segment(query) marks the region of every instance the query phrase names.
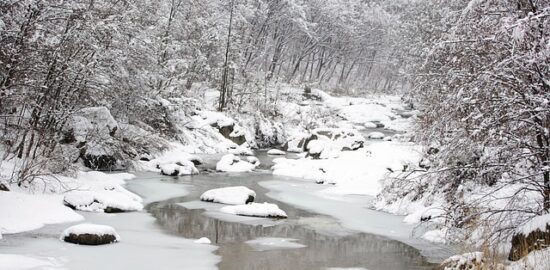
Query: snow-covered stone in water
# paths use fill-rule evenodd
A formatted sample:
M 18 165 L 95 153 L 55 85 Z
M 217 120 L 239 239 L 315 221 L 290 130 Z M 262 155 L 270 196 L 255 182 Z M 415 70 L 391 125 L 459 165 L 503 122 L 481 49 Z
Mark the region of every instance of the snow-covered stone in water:
M 385 141 L 392 141 L 393 140 L 392 136 L 387 136 L 382 139 Z
M 385 138 L 385 135 L 381 132 L 372 132 L 368 134 L 368 138 L 373 139 L 381 139 Z
M 460 270 L 467 269 L 478 270 L 485 269 L 484 263 L 485 261 L 483 257 L 483 252 L 472 252 L 470 253 L 466 253 L 461 255 L 457 255 L 450 257 L 442 262 L 439 269 L 450 270 Z
M 133 211 L 139 211 L 143 209 L 143 206 L 140 198 L 136 195 L 125 190 L 119 189 L 113 187 L 111 188 L 105 188 L 104 190 L 92 191 L 69 191 L 64 197 L 64 204 L 75 210 L 95 212 L 104 212 L 111 213 Z
M 267 154 L 270 155 L 284 155 L 287 153 L 283 151 L 278 149 L 271 149 L 267 151 Z
M 227 187 L 208 190 L 201 195 L 200 198 L 203 201 L 218 203 L 236 205 L 245 204 L 253 202 L 257 194 L 252 190 L 243 186 L 236 186 L 234 187 Z
M 217 171 L 230 172 L 248 172 L 253 170 L 256 166 L 253 164 L 249 162 L 242 160 L 238 157 L 232 154 L 227 154 L 222 157 L 218 163 L 217 162 L 216 169 Z
M 365 128 L 375 128 L 377 127 L 376 123 L 370 122 L 366 122 L 363 124 Z
M 185 161 L 187 162 L 179 162 L 175 164 L 165 164 L 159 165 L 160 171 L 161 169 L 161 174 L 169 176 L 177 176 L 190 175 L 197 174 L 199 173 L 198 169 L 194 166 L 194 163 L 190 161 Z
M 203 238 L 200 238 L 194 241 L 194 243 L 201 244 L 211 244 L 211 240 L 210 239 L 206 237 L 201 237 Z
M 115 229 L 109 226 L 103 225 L 89 224 L 81 224 L 70 227 L 63 231 L 61 235 L 60 239 L 66 242 L 77 244 L 86 245 L 101 245 L 113 243 L 120 241 L 120 236 L 116 233 Z
M 249 203 L 251 204 L 242 205 L 226 206 L 221 208 L 220 211 L 225 213 L 244 216 L 260 217 L 273 218 L 287 218 L 287 214 L 276 205 L 268 203 Z
M 252 156 L 248 156 L 247 158 L 246 156 L 247 161 L 257 167 L 261 164 L 260 160 L 256 157 Z
M 237 146 L 233 146 L 229 148 L 228 147 L 228 152 L 232 154 L 244 156 L 251 156 L 254 154 L 252 150 L 246 145 L 248 144 L 242 144 L 244 145 Z

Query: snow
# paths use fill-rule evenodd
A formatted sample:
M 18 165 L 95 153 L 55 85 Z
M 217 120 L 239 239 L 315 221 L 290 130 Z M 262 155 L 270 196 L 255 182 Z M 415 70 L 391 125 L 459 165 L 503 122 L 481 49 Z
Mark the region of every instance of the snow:
M 482 264 L 483 260 L 483 252 L 469 252 L 471 253 L 466 253 L 459 255 L 455 255 L 450 257 L 442 262 L 442 265 L 445 265 L 444 270 L 473 269 L 472 267 L 475 265 L 479 265 L 479 269 L 484 269 Z
M 156 158 L 149 161 L 140 161 L 140 168 L 144 170 L 164 173 L 166 175 L 171 175 L 178 171 L 178 175 L 186 175 L 199 173 L 192 161 L 197 161 L 201 162 L 200 157 L 189 153 L 185 151 L 181 145 L 172 145 L 173 149 L 165 152 Z
M 238 157 L 232 154 L 226 154 L 228 155 L 224 155 L 216 165 L 216 170 L 218 171 L 229 172 L 249 172 L 253 170 L 256 166 L 253 164 L 249 162 L 242 160 Z
M 446 243 L 446 237 L 447 231 L 444 227 L 443 229 L 438 229 L 432 230 L 425 232 L 422 236 L 422 238 L 427 240 L 431 242 L 438 243 Z
M 120 236 L 116 232 L 114 228 L 109 226 L 103 225 L 94 224 L 86 223 L 75 225 L 64 230 L 61 234 L 60 238 L 62 240 L 72 234 L 78 235 L 87 234 L 91 234 L 100 236 L 105 235 L 112 235 L 116 237 L 116 241 L 120 241 Z
M 160 170 L 163 175 L 176 176 L 190 175 L 197 174 L 200 172 L 198 170 L 191 161 L 187 161 L 185 162 L 179 162 L 176 164 L 165 164 L 159 165 Z
M 206 237 L 201 237 L 203 238 L 200 238 L 194 241 L 194 243 L 201 244 L 211 244 L 211 240 Z
M 247 156 L 246 159 L 248 162 L 256 166 L 257 167 L 261 164 L 260 160 L 256 157 L 252 156 Z
M 381 132 L 372 132 L 368 134 L 368 138 L 373 139 L 383 139 L 385 138 L 385 134 Z
M 516 231 L 517 233 L 521 233 L 526 236 L 530 233 L 537 230 L 543 231 L 543 232 L 547 230 L 547 226 L 550 227 L 550 214 L 545 214 L 547 215 L 537 216 L 535 217 L 523 225 L 517 228 Z
M 389 168 L 395 171 L 399 171 L 403 169 L 405 165 L 419 161 L 419 147 L 411 143 L 395 142 L 381 142 L 383 141 L 368 145 L 356 151 L 339 151 L 335 157 L 331 158 L 316 160 L 307 158 L 295 159 L 286 159 L 284 158 L 274 159 L 273 174 L 285 176 L 291 176 L 313 181 L 327 183 L 336 184 L 327 192 L 343 194 L 363 194 L 375 196 L 380 192 L 382 185 L 381 181 L 389 174 Z
M 104 212 L 107 208 L 118 209 L 122 211 L 139 211 L 143 209 L 143 206 L 139 198 L 132 196 L 128 196 L 128 194 L 114 190 L 108 189 L 104 190 L 84 191 L 71 191 L 64 196 L 64 202 L 71 206 L 74 206 L 76 210 L 85 211 Z
M 122 187 L 127 179 L 131 179 L 135 176 L 127 173 L 107 174 L 101 172 L 92 171 L 88 172 L 78 172 L 76 178 L 61 176 L 57 176 L 53 179 L 45 178 L 44 182 L 51 181 L 48 191 L 55 193 L 30 193 L 32 189 L 14 189 L 9 192 L 3 192 L 0 198 L 0 233 L 4 234 L 17 233 L 37 229 L 47 224 L 81 221 L 83 217 L 68 207 L 64 205 L 64 201 L 73 203 L 78 210 L 89 211 L 104 211 L 106 207 L 116 208 L 126 211 L 137 211 L 143 208 L 140 197 Z M 66 190 L 72 190 L 63 195 L 59 194 Z
M 252 204 L 229 206 L 225 206 L 220 209 L 221 212 L 230 214 L 247 216 L 260 217 L 287 217 L 287 214 L 282 210 L 275 204 L 265 203 L 250 203 Z
M 278 149 L 271 149 L 267 151 L 267 154 L 270 155 L 284 155 L 287 153 L 283 151 Z
M 60 264 L 55 259 L 46 257 L 44 258 L 33 257 L 25 255 L 11 254 L 0 254 L 0 270 L 19 270 L 42 269 L 53 269 L 57 268 Z
M 11 191 L 9 192 L 1 192 L 0 197 L 0 234 L 10 234 L 33 230 L 40 228 L 48 224 L 71 222 L 79 221 L 84 218 L 67 207 L 63 205 L 63 198 L 61 195 L 43 194 L 28 194 Z
M 118 209 L 124 211 L 138 211 L 143 209 L 142 199 L 138 196 L 122 187 L 126 180 L 134 178 L 134 175 L 125 173 L 115 174 L 107 174 L 100 172 L 93 171 L 89 172 L 79 172 L 73 188 L 75 190 L 66 193 L 63 201 L 79 210 L 84 211 L 97 211 L 101 212 L 105 210 L 109 207 Z
M 201 195 L 200 198 L 202 201 L 206 201 L 218 203 L 235 205 L 246 204 L 250 197 L 255 198 L 257 194 L 252 190 L 246 187 L 242 186 L 237 186 L 235 187 L 227 187 L 208 190 Z
M 506 270 L 527 270 L 525 269 L 534 270 L 546 270 L 550 269 L 550 247 L 545 249 L 532 251 L 525 257 L 517 261 L 512 263 L 506 267 Z
M 299 239 L 285 238 L 265 237 L 261 237 L 251 240 L 244 242 L 251 246 L 254 250 L 259 251 L 273 250 L 284 249 L 294 249 L 307 247 L 304 244 L 295 243 Z

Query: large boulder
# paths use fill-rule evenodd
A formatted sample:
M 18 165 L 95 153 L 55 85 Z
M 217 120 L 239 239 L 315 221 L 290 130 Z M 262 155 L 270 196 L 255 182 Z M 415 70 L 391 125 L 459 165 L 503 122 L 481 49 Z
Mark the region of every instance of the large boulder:
M 113 243 L 120 241 L 120 237 L 112 227 L 103 225 L 89 224 L 80 224 L 68 228 L 64 230 L 60 237 L 63 241 L 76 244 L 85 245 L 101 245 Z
M 550 246 L 550 214 L 546 215 L 538 216 L 519 228 L 518 229 L 512 238 L 512 246 L 509 254 L 508 259 L 512 261 L 516 261 L 526 256 L 532 251 L 544 249 Z

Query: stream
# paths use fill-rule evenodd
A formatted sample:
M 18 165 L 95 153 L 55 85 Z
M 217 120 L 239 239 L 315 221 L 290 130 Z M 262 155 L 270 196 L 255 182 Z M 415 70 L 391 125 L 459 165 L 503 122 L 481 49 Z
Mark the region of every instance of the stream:
M 254 154 L 263 162 L 257 171 L 249 173 L 226 173 L 212 172 L 221 155 L 203 155 L 204 165 L 199 166 L 203 172 L 199 175 L 175 177 L 161 176 L 153 172 L 137 172 L 136 178 L 127 182 L 126 188 L 142 197 L 146 206 L 144 211 L 114 214 L 79 212 L 88 222 L 113 226 L 123 238 L 120 243 L 101 247 L 82 246 L 65 243 L 59 240 L 59 234 L 69 224 L 53 224 L 34 231 L 4 236 L 4 240 L 0 242 L 0 253 L 31 255 L 52 263 L 42 269 L 216 269 L 332 269 L 347 268 L 375 270 L 380 269 L 434 269 L 436 264 L 451 253 L 447 247 L 430 243 L 411 236 L 416 227 L 402 222 L 402 217 L 379 212 L 368 208 L 369 202 L 374 198 L 367 196 L 340 196 L 336 198 L 319 197 L 316 192 L 327 187 L 298 179 L 273 175 L 269 169 L 275 156 L 268 156 L 265 151 L 258 151 Z M 221 204 L 201 202 L 198 198 L 205 190 L 228 186 L 245 186 L 256 191 L 256 202 L 275 203 L 288 214 L 288 219 L 270 219 L 236 216 L 220 212 Z M 212 240 L 212 245 L 197 244 L 192 241 L 205 236 Z M 296 154 L 287 154 L 287 158 L 297 158 Z

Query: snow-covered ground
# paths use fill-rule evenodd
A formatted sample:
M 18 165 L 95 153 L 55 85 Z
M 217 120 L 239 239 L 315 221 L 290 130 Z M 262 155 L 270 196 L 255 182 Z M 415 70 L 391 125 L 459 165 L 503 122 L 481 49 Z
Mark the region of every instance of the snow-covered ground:
M 128 269 L 151 269 L 155 268 L 168 269 L 216 269 L 216 265 L 219 261 L 219 257 L 213 254 L 217 247 L 206 244 L 196 243 L 192 240 L 166 234 L 155 222 L 155 219 L 145 212 L 136 212 L 112 214 L 91 212 L 80 212 L 79 219 L 90 223 L 101 224 L 113 227 L 120 236 L 120 242 L 110 245 L 93 247 L 70 244 L 59 240 L 59 236 L 69 225 L 64 224 L 50 225 L 28 232 L 16 234 L 4 235 L 4 239 L 0 240 L 0 269 Z M 128 181 L 127 188 L 144 196 L 144 201 L 149 202 L 169 199 L 175 196 L 185 196 L 188 192 L 188 187 L 180 184 L 157 182 L 153 185 L 147 179 L 134 182 Z M 71 210 L 62 204 L 62 198 L 58 195 L 48 195 L 58 197 L 57 201 L 61 207 Z

